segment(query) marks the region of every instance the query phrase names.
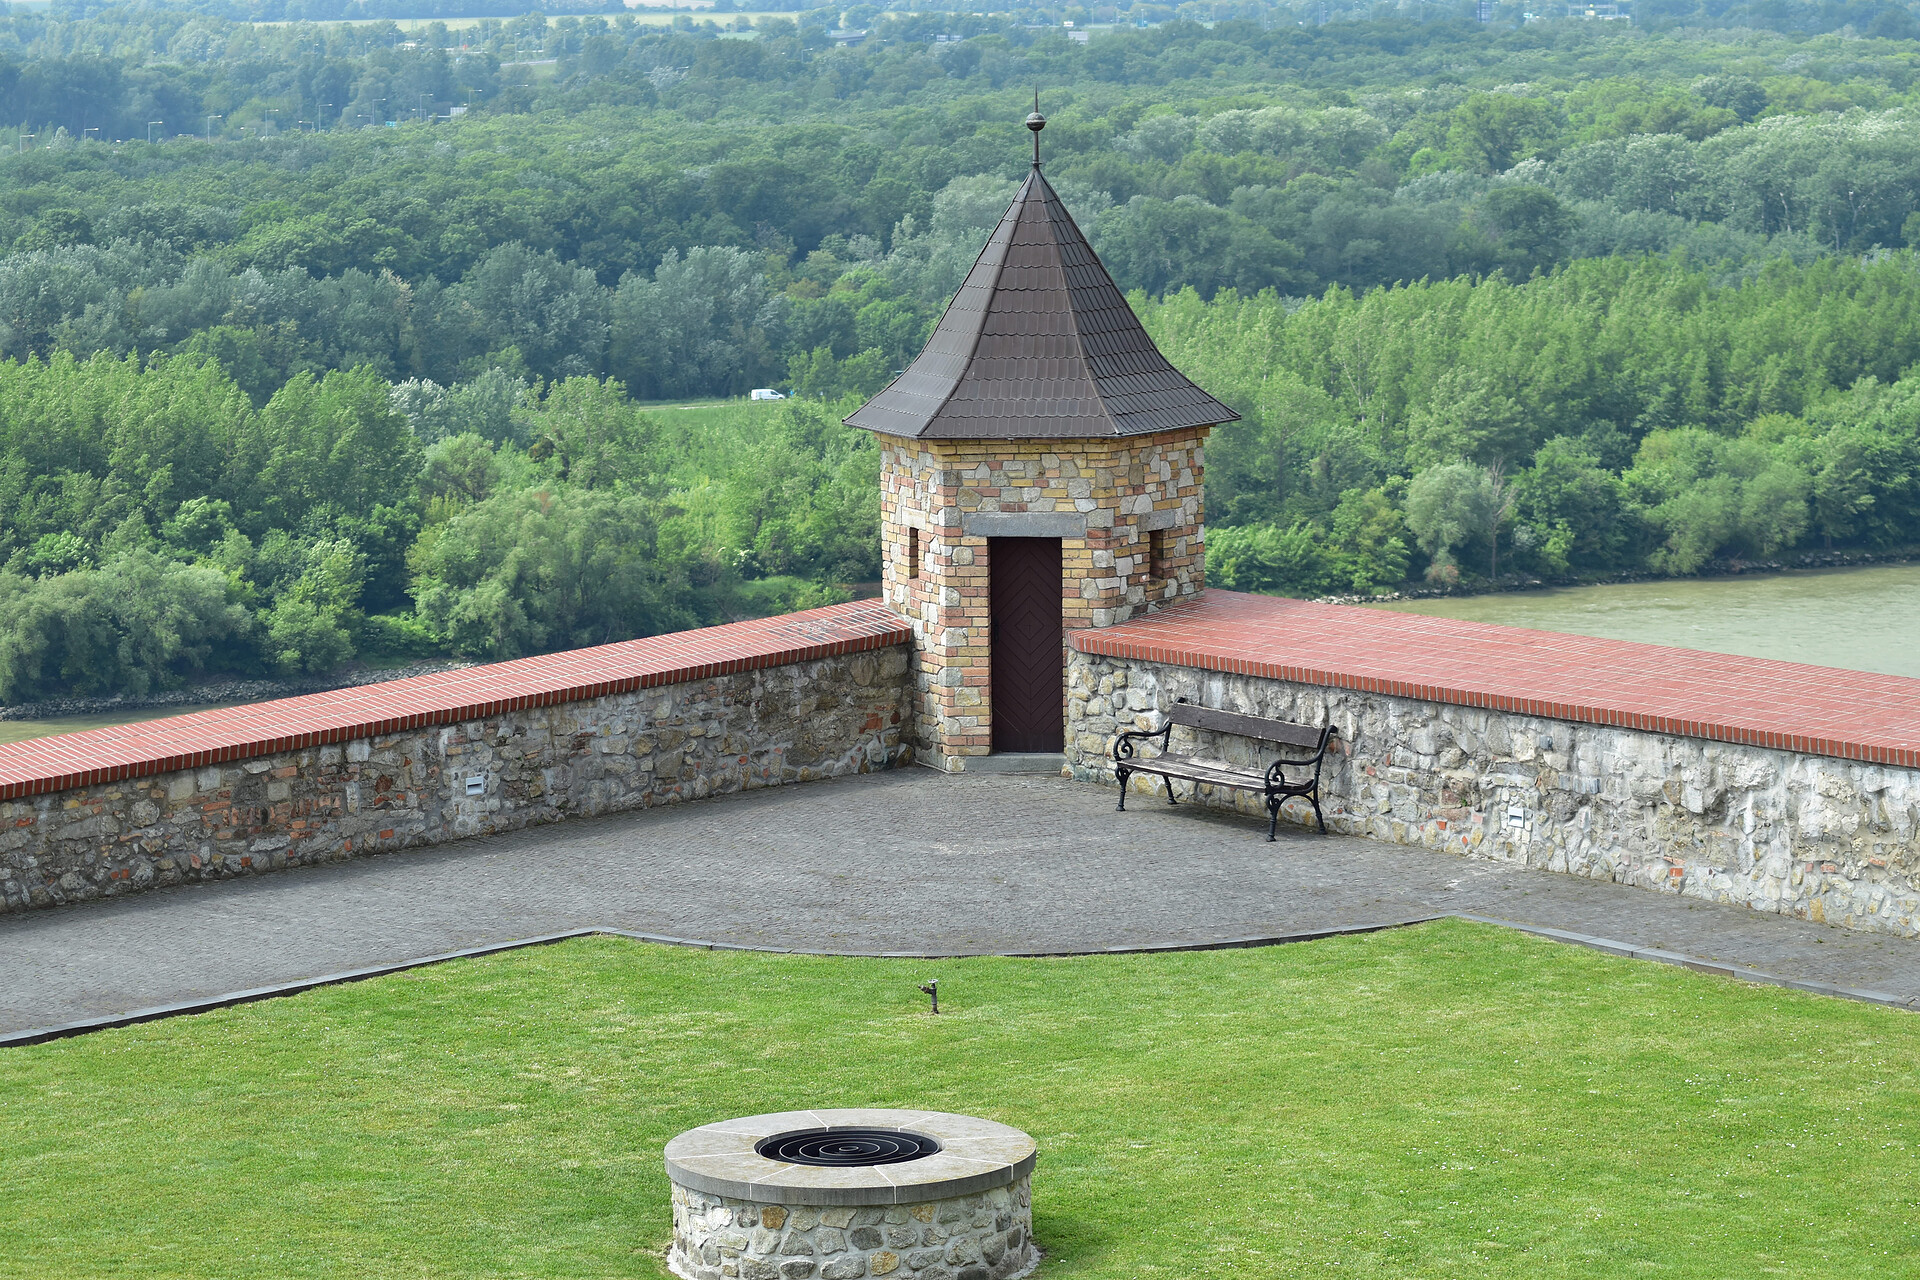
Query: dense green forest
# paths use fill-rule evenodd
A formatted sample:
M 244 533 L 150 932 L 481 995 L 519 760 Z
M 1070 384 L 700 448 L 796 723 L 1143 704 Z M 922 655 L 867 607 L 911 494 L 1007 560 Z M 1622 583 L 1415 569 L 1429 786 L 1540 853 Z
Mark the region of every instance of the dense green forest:
M 1515 286 L 1499 275 L 1353 294 L 1339 289 L 1295 309 L 1273 295 L 1203 301 L 1188 292 L 1144 309 L 1168 355 L 1249 415 L 1217 433 L 1208 464 L 1210 578 L 1224 585 L 1298 592 L 1368 592 L 1416 576 L 1443 583 L 1514 570 L 1558 577 L 1576 571 L 1696 572 L 1717 555 L 1761 559 L 1798 547 L 1905 547 L 1920 537 L 1920 378 L 1903 376 L 1920 357 L 1920 264 L 1905 250 L 1872 259 L 1828 258 L 1803 267 L 1779 259 L 1746 278 L 1721 282 L 1679 257 L 1590 259 Z
M 913 357 L 1025 168 L 1027 97 L 1043 86 L 1048 172 L 1172 359 L 1245 415 L 1209 449 L 1209 573 L 1224 586 L 1321 594 L 1530 575 L 1697 571 L 1721 558 L 1920 543 L 1920 261 L 1920 31 L 1905 6 L 1642 6 L 1632 22 L 1470 22 L 1460 5 L 1374 11 L 1258 4 L 1033 9 L 994 15 L 854 9 L 652 25 L 627 15 L 526 16 L 461 24 L 254 25 L 288 6 L 67 7 L 0 18 L 0 109 L 16 132 L 0 174 L 0 700 L 168 685 L 209 670 L 321 673 L 356 657 L 511 656 L 820 602 L 878 574 L 873 444 L 837 419 Z M 795 393 L 787 404 L 675 409 L 770 384 Z

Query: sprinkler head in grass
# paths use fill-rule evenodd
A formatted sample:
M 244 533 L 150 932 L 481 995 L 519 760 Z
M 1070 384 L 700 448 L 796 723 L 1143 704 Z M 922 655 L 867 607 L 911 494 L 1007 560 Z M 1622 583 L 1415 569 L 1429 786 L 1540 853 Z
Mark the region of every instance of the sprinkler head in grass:
M 920 985 L 918 989 L 922 992 L 929 995 L 931 999 L 931 1012 L 937 1015 L 939 1011 L 937 988 L 937 979 L 932 979 L 928 983 Z

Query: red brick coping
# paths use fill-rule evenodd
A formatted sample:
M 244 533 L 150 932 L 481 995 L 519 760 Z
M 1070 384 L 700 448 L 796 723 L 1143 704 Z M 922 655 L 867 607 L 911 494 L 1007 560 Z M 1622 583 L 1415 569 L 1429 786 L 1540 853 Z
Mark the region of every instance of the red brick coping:
M 1920 767 L 1920 679 L 1900 677 L 1356 607 L 1329 605 L 1209 589 L 1205 598 L 1107 629 L 1072 631 L 1071 642 L 1080 652 L 1148 661 L 1907 767 Z
M 556 704 L 909 643 L 912 629 L 877 600 L 864 600 L 777 617 L 693 630 L 371 685 L 0 745 L 0 801 L 136 777 Z

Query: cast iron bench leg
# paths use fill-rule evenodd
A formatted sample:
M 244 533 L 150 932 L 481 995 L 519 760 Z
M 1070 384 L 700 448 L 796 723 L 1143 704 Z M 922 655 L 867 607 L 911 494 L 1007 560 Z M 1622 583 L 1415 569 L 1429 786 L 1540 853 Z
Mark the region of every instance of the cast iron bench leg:
M 1128 783 L 1131 775 L 1131 771 L 1123 768 L 1116 768 L 1116 774 L 1120 791 L 1118 807 L 1118 811 L 1125 812 L 1125 801 Z

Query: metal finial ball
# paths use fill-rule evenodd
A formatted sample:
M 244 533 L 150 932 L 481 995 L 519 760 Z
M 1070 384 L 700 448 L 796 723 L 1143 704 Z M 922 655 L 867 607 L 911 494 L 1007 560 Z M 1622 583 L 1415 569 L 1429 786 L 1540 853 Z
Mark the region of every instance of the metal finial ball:
M 1037 133 L 1045 127 L 1046 121 L 1044 116 L 1036 111 L 1028 116 L 1025 121 L 1026 127 Z

